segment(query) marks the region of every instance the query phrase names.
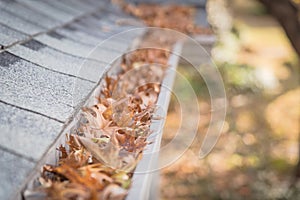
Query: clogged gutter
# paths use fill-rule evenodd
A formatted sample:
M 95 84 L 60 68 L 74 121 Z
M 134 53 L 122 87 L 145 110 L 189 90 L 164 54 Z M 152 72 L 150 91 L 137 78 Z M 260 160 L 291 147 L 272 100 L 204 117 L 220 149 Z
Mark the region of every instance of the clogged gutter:
M 121 66 L 122 72 L 115 76 L 107 76 L 101 89 L 101 93 L 98 99 L 98 103 L 90 107 L 82 108 L 82 115 L 77 129 L 66 135 L 66 144 L 61 144 L 57 149 L 60 153 L 58 165 L 44 165 L 39 180 L 40 187 L 25 191 L 25 197 L 37 199 L 58 199 L 62 200 L 69 199 L 81 199 L 85 200 L 89 199 L 93 200 L 100 199 L 104 200 L 109 199 L 113 200 L 124 199 L 131 184 L 131 178 L 135 168 L 142 156 L 142 153 L 147 144 L 147 137 L 151 134 L 150 130 L 150 126 L 155 110 L 155 106 L 160 90 L 160 85 L 163 79 L 169 56 L 168 52 L 162 50 L 152 49 L 141 49 L 123 56 Z M 159 36 L 164 38 L 164 43 L 159 45 L 167 49 L 171 49 L 175 41 L 164 36 Z M 139 8 L 131 5 L 124 7 L 123 3 L 123 9 L 143 19 L 143 16 L 136 14 Z M 163 41 L 154 38 L 148 34 L 144 39 L 142 43 Z M 181 23 L 179 30 L 188 33 L 194 32 L 192 30 L 183 28 L 185 24 Z M 182 9 L 179 14 L 191 12 L 185 8 L 176 7 Z M 164 13 L 158 7 L 151 9 Z

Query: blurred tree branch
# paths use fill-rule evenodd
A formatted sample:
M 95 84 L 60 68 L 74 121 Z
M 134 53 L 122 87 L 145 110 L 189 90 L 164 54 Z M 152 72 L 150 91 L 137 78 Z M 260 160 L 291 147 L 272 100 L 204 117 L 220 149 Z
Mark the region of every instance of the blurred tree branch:
M 279 22 L 284 29 L 287 35 L 298 55 L 299 57 L 300 55 L 300 30 L 299 15 L 300 5 L 296 3 L 291 0 L 260 0 L 274 17 L 276 17 Z

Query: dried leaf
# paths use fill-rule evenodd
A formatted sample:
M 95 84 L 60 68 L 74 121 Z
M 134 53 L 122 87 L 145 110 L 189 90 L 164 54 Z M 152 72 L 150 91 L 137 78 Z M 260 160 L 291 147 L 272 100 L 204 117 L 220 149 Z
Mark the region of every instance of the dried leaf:
M 115 144 L 112 143 L 114 142 L 108 142 L 106 146 L 103 148 L 99 147 L 99 145 L 90 140 L 90 139 L 82 137 L 78 137 L 80 141 L 85 147 L 92 155 L 94 157 L 99 161 L 104 164 L 110 167 L 117 169 L 120 165 L 121 160 L 120 162 L 119 153 L 120 149 L 115 142 Z
M 102 104 L 98 104 L 90 108 L 83 108 L 83 114 L 86 119 L 87 119 L 89 127 L 96 129 L 102 129 L 109 125 L 109 121 L 104 118 L 103 113 L 104 112 L 105 112 L 107 108 Z

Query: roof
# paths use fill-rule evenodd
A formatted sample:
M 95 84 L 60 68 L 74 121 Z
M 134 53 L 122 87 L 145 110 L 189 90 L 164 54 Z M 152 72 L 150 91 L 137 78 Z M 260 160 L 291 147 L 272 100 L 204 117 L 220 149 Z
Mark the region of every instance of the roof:
M 118 23 L 119 20 L 134 20 L 108 1 L 88 0 L 35 1 L 29 0 L 1 0 L 0 5 L 0 81 L 1 85 L 0 102 L 0 164 L 1 168 L 0 175 L 0 199 L 8 199 L 20 188 L 27 176 L 54 141 L 61 131 L 64 125 L 85 99 L 88 94 L 96 85 L 102 75 L 109 66 L 112 59 L 128 48 L 134 38 L 138 36 L 138 33 L 116 41 L 110 41 L 90 57 L 89 52 L 98 44 L 114 34 L 142 25 L 138 23 L 128 24 Z

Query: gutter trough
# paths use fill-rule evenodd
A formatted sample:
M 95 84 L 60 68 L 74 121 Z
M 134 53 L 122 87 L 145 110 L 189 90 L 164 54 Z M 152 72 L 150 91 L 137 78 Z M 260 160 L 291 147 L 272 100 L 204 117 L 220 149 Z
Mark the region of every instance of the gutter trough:
M 163 128 L 165 121 L 172 90 L 172 88 L 176 74 L 176 69 L 179 62 L 182 46 L 182 42 L 177 42 L 170 51 L 171 53 L 168 60 L 168 67 L 165 72 L 161 86 L 160 92 L 156 104 L 157 109 L 154 115 L 161 118 L 158 120 L 152 120 L 152 124 L 150 126 L 150 130 L 152 133 L 146 140 L 151 143 L 146 146 L 143 152 L 143 157 L 137 165 L 132 178 L 132 183 L 127 195 L 126 200 L 145 199 L 157 199 L 158 191 L 157 189 L 159 180 L 158 175 L 159 172 L 158 167 L 158 159 L 160 146 L 163 132 Z M 82 114 L 81 107 L 87 107 L 95 104 L 95 97 L 99 96 L 101 88 L 105 82 L 104 78 L 106 75 L 117 74 L 120 70 L 121 57 L 112 64 L 113 65 L 108 66 L 105 73 L 103 73 L 98 85 L 93 89 L 87 97 L 84 104 L 79 107 L 74 114 L 66 124 L 56 140 L 54 142 L 37 165 L 25 182 L 21 190 L 14 199 L 21 199 L 32 200 L 45 199 L 45 196 L 30 195 L 25 191 L 32 190 L 40 185 L 38 180 L 40 176 L 42 167 L 46 164 L 57 165 L 60 153 L 57 149 L 61 144 L 66 145 L 66 134 L 73 133 L 78 126 L 81 114 Z

